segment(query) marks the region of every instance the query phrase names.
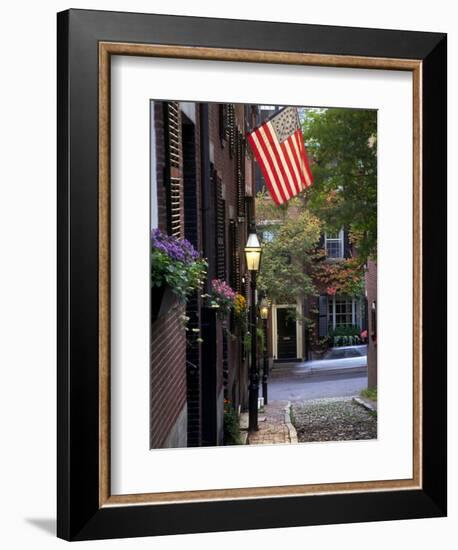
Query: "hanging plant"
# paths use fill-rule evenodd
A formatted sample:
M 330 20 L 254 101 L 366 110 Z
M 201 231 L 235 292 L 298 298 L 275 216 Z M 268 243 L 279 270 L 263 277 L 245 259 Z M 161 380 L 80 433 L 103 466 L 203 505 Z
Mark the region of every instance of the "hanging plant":
M 181 239 L 168 235 L 157 229 L 152 232 L 151 239 L 151 284 L 152 288 L 160 288 L 168 285 L 181 302 L 185 302 L 189 295 L 202 287 L 207 268 L 207 263 L 194 248 L 190 242 L 185 239 Z
M 236 326 L 240 329 L 240 333 L 243 335 L 247 330 L 247 302 L 244 296 L 238 293 L 236 293 L 233 306 L 234 315 L 234 319 Z
M 211 307 L 218 310 L 217 312 L 218 318 L 225 319 L 235 304 L 236 292 L 229 286 L 227 282 L 219 279 L 213 279 L 211 283 L 210 303 Z

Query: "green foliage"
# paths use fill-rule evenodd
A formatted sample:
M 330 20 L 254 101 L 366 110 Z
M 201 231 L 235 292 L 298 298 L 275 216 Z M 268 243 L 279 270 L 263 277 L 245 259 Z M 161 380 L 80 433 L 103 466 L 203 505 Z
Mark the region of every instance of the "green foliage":
M 237 445 L 241 444 L 241 438 L 240 431 L 239 418 L 237 413 L 233 407 L 230 401 L 225 400 L 224 405 L 224 445 Z
M 326 287 L 329 295 L 336 294 L 344 294 L 350 296 L 361 296 L 364 291 L 364 271 L 359 258 L 351 258 L 330 262 L 326 261 L 326 255 L 324 249 L 318 249 L 313 256 L 311 264 L 311 273 L 316 281 Z
M 251 333 L 248 331 L 246 331 L 243 335 L 243 346 L 246 353 L 250 353 L 249 352 L 251 349 Z
M 159 287 L 164 284 L 168 284 L 181 301 L 185 301 L 188 295 L 195 290 L 201 288 L 207 267 L 207 262 L 200 257 L 191 263 L 182 262 L 172 258 L 167 254 L 162 251 L 153 248 L 151 252 L 151 283 L 152 287 Z
M 339 326 L 334 329 L 330 328 L 328 332 L 328 336 L 333 346 L 340 347 L 338 346 L 355 345 L 361 343 L 360 332 L 360 328 L 356 325 L 352 325 L 348 326 Z
M 377 388 L 368 388 L 361 391 L 360 394 L 363 397 L 369 399 L 373 401 L 377 401 Z
M 303 126 L 304 139 L 312 164 L 314 183 L 307 193 L 308 205 L 313 212 L 326 222 L 327 229 L 336 231 L 344 226 L 349 228 L 351 238 L 358 250 L 358 256 L 363 264 L 368 257 L 376 258 L 377 232 L 377 111 L 333 108 L 307 111 Z
M 354 335 L 359 336 L 360 332 L 360 328 L 356 325 L 346 325 L 344 326 L 338 326 L 334 329 L 330 328 L 329 331 L 329 335 L 332 336 L 352 336 Z
M 283 224 L 279 226 L 275 238 L 270 242 L 263 243 L 263 253 L 258 283 L 258 289 L 279 303 L 294 303 L 298 297 L 315 292 L 311 278 L 307 273 L 307 266 L 310 260 L 310 251 L 319 239 L 321 224 L 318 218 L 305 209 L 301 210 L 295 210 L 291 216 L 285 218 Z

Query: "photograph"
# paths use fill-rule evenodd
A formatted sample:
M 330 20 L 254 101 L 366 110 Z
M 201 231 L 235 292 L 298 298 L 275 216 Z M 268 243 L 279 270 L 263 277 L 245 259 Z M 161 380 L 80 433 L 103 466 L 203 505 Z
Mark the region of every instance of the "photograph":
M 150 100 L 150 278 L 150 449 L 246 445 L 278 445 L 371 440 L 377 439 L 377 109 Z

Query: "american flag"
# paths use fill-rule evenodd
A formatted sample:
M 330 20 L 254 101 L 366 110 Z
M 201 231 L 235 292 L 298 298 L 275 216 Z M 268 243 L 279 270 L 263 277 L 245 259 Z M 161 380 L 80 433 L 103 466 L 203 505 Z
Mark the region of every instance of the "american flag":
M 313 178 L 308 161 L 296 107 L 286 107 L 277 114 L 259 126 L 247 136 L 256 159 L 260 166 L 271 196 L 277 205 L 287 201 L 299 193 L 304 189 L 311 186 L 313 182 Z

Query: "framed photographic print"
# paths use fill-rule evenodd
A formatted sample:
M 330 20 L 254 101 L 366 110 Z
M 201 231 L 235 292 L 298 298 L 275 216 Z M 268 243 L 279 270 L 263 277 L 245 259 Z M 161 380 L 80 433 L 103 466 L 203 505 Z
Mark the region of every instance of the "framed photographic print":
M 58 15 L 58 537 L 77 540 L 445 516 L 446 512 L 446 38 L 443 34 L 78 10 L 69 10 Z

